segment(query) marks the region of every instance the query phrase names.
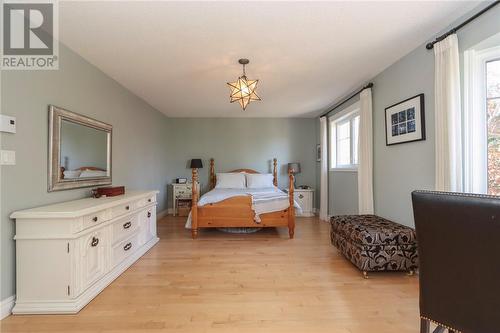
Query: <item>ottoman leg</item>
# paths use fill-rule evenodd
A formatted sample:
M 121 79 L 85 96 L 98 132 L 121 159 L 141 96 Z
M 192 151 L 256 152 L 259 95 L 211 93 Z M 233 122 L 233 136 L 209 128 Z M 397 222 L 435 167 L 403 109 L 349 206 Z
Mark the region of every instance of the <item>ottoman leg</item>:
M 367 279 L 368 279 L 368 272 L 367 271 L 363 271 L 362 273 L 364 278 Z

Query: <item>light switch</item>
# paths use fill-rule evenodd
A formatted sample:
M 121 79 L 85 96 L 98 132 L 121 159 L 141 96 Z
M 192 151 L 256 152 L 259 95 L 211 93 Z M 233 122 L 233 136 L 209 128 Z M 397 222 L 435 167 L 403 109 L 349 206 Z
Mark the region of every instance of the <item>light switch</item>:
M 3 165 L 15 165 L 16 163 L 16 158 L 15 151 L 4 150 L 0 150 L 0 164 Z
M 12 133 L 16 133 L 16 118 L 14 117 L 3 115 L 0 114 L 0 132 Z

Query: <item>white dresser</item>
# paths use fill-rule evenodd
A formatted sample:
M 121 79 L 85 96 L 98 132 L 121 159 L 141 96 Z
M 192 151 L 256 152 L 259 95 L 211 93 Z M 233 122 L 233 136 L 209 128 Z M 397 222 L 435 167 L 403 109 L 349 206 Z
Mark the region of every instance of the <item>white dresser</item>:
M 156 199 L 157 191 L 130 191 L 124 195 L 107 198 L 90 198 L 72 201 L 15 212 L 10 217 L 16 219 L 16 242 L 17 298 L 13 314 L 77 313 L 100 292 L 154 245 L 159 241 L 156 231 Z

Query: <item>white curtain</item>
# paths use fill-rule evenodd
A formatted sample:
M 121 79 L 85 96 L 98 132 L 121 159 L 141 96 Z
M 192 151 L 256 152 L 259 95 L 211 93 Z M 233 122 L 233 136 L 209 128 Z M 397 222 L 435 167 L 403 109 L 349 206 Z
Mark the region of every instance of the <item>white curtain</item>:
M 359 125 L 358 162 L 358 204 L 359 214 L 374 214 L 373 193 L 373 136 L 372 113 L 372 93 L 371 88 L 366 88 L 360 94 L 360 121 Z
M 328 220 L 328 156 L 327 152 L 328 146 L 327 120 L 326 117 L 320 117 L 320 145 L 321 159 L 320 182 L 320 211 L 319 215 L 321 220 Z
M 440 42 L 434 44 L 435 58 L 435 119 L 436 155 L 435 186 L 437 191 L 462 191 L 462 139 L 461 128 L 462 124 L 461 113 L 460 78 L 458 40 L 456 34 L 452 34 Z

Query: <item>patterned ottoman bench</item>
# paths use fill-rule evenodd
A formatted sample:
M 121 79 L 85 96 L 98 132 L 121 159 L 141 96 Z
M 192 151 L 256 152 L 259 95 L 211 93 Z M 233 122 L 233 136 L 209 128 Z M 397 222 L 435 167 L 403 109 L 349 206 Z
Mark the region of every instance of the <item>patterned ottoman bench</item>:
M 418 261 L 417 244 L 415 230 L 409 227 L 404 226 L 374 215 L 345 215 L 331 217 L 331 244 L 338 248 L 341 253 L 363 272 L 364 277 L 367 278 L 367 272 L 374 271 L 408 271 L 411 275 L 418 266 Z

